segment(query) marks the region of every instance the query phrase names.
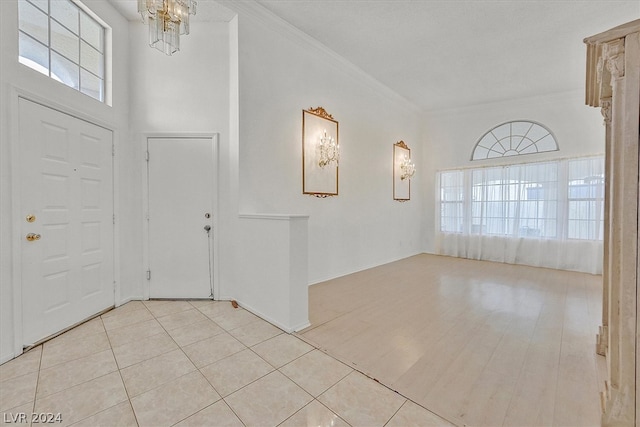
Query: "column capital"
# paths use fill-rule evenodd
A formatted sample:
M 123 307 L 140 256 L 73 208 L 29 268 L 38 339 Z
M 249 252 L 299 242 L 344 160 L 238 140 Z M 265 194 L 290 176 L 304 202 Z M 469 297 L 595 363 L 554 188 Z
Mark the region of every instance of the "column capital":
M 602 57 L 606 63 L 606 66 L 611 75 L 615 79 L 619 79 L 625 76 L 625 66 L 624 62 L 625 52 L 624 39 L 617 39 L 604 44 L 603 43 Z

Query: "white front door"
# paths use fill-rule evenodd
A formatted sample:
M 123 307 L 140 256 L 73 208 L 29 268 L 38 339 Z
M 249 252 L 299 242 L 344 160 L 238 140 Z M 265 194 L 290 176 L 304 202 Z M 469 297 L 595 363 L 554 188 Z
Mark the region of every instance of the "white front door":
M 150 283 L 149 294 L 151 298 L 213 298 L 213 218 L 215 182 L 214 164 L 214 147 L 212 138 L 148 138 L 148 180 L 149 266 L 149 277 Z
M 30 101 L 19 98 L 20 193 L 22 318 L 23 322 L 23 345 L 29 345 L 64 329 L 114 305 L 114 265 L 113 246 L 114 242 L 113 209 L 113 138 L 110 130 Z

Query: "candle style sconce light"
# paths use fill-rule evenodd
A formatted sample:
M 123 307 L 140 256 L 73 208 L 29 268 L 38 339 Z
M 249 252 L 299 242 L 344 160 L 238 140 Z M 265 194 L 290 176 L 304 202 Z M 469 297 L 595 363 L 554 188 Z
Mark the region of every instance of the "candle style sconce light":
M 302 144 L 303 194 L 307 194 L 322 198 L 338 195 L 338 169 L 340 154 L 338 134 L 338 123 L 322 106 L 302 111 Z
M 399 141 L 393 145 L 393 199 L 401 202 L 410 201 L 410 181 L 416 171 L 415 165 L 411 160 L 411 151 L 404 141 Z

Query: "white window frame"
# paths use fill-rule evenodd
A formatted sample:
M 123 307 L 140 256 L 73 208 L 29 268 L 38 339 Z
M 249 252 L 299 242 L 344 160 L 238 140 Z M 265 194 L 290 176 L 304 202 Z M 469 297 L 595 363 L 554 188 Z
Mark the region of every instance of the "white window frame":
M 601 241 L 603 236 L 604 179 L 602 173 L 592 178 L 600 178 L 600 185 L 592 185 L 588 188 L 590 192 L 590 197 L 584 198 L 570 198 L 571 183 L 577 179 L 570 180 L 567 172 L 571 162 L 593 159 L 601 161 L 604 166 L 604 156 L 589 156 L 585 157 L 505 165 L 444 170 L 437 172 L 436 233 L 471 235 L 481 235 L 514 238 L 541 238 L 557 240 L 586 240 Z M 511 224 L 509 218 L 503 216 L 502 221 L 511 225 L 511 230 L 505 229 L 501 232 L 487 231 L 482 233 L 482 224 L 487 221 L 486 216 L 474 217 L 473 212 L 473 194 L 478 188 L 474 190 L 473 179 L 474 172 L 485 172 L 489 170 L 501 171 L 500 176 L 506 176 L 504 171 L 511 167 L 525 167 L 529 165 L 535 166 L 544 164 L 557 165 L 557 172 L 556 181 L 547 181 L 555 184 L 556 198 L 545 199 L 547 203 L 555 203 L 555 210 L 548 216 L 522 218 L 518 214 L 515 224 Z M 442 179 L 444 174 L 460 174 L 459 180 L 463 182 L 462 195 L 462 202 L 463 222 L 459 231 L 452 231 L 450 225 L 459 217 L 443 215 L 443 206 L 450 205 L 453 201 L 443 200 L 444 189 Z M 593 210 L 593 215 L 584 218 L 576 219 L 572 217 L 569 211 L 571 203 L 577 201 L 589 202 L 589 210 Z M 555 227 L 551 224 L 545 226 L 545 231 L 538 233 L 524 233 L 522 224 L 530 221 L 555 221 Z M 584 233 L 580 235 L 571 232 L 570 221 L 581 221 L 587 223 L 589 231 L 586 237 Z M 515 203 L 515 209 L 523 209 L 526 205 L 520 202 L 529 202 L 534 199 L 521 199 L 519 203 Z M 518 181 L 520 189 L 526 190 L 530 184 L 524 181 Z M 513 202 L 514 198 L 507 198 L 493 202 L 507 204 Z M 487 209 L 487 199 L 478 202 L 481 209 Z M 474 221 L 480 218 L 480 229 L 474 226 Z M 503 187 L 511 185 L 503 182 L 495 184 Z
M 547 127 L 540 123 L 529 120 L 515 120 L 499 124 L 483 134 L 476 143 L 472 152 L 470 160 L 472 161 L 540 153 L 544 152 L 559 151 L 557 140 L 551 131 Z
M 19 25 L 18 32 L 47 50 L 48 59 L 46 67 L 27 58 L 19 56 L 19 62 L 28 67 L 48 76 L 52 79 L 62 83 L 71 88 L 92 98 L 109 105 L 111 104 L 110 88 L 107 84 L 110 80 L 110 63 L 109 65 L 111 42 L 111 29 L 105 22 L 78 0 L 68 0 L 71 4 L 78 9 L 78 25 L 77 34 L 66 26 L 52 15 L 51 0 L 47 0 L 47 11 L 28 0 L 17 0 L 21 3 L 28 3 L 39 12 L 46 16 L 47 24 L 47 40 L 46 44 L 41 40 L 39 40 Z M 52 45 L 52 22 L 78 37 L 77 60 L 70 58 L 63 53 L 56 51 Z M 77 85 L 70 81 L 64 81 L 52 71 L 52 56 L 53 52 L 71 63 L 78 68 Z M 83 16 L 87 18 L 100 27 L 101 35 L 101 48 L 96 50 L 95 46 L 84 38 L 82 26 Z M 86 68 L 83 63 L 82 47 L 83 43 L 98 54 L 102 59 L 101 76 Z M 97 94 L 87 90 L 83 90 L 83 72 L 100 81 L 100 88 Z

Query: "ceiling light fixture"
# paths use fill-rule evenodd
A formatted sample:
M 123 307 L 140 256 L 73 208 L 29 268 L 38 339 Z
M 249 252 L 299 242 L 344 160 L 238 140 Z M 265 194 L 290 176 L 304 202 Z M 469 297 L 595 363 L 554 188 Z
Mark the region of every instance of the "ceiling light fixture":
M 189 34 L 189 15 L 196 15 L 196 10 L 197 2 L 193 0 L 138 0 L 138 10 L 142 17 L 143 22 L 149 25 L 149 45 L 163 52 L 169 56 L 180 50 L 180 34 Z

